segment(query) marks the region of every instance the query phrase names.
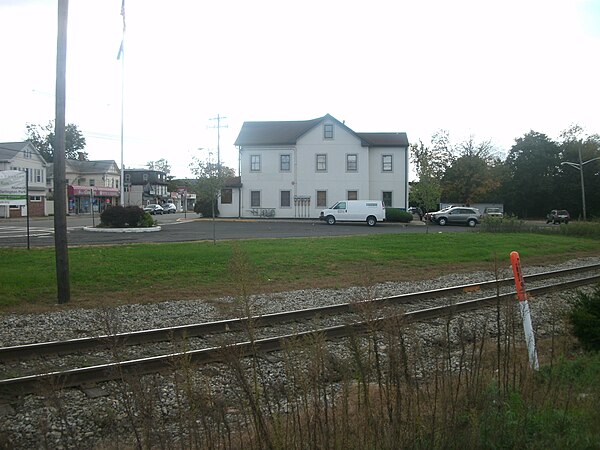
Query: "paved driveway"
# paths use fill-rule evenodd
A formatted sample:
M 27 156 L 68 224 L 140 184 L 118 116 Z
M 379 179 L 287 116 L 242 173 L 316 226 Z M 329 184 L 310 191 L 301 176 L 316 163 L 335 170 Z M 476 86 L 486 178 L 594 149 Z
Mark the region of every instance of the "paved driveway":
M 160 232 L 143 233 L 108 233 L 84 231 L 83 227 L 92 225 L 92 217 L 68 217 L 68 245 L 101 245 L 121 243 L 177 242 L 212 240 L 213 236 L 218 240 L 268 238 L 313 237 L 355 235 L 442 232 L 472 232 L 478 230 L 462 226 L 442 227 L 435 225 L 426 225 L 417 221 L 410 224 L 381 223 L 371 228 L 362 223 L 341 223 L 331 226 L 317 220 L 250 220 L 218 219 L 214 221 L 207 219 L 194 219 L 195 214 L 188 215 L 176 214 L 155 217 L 162 228 Z M 0 220 L 0 247 L 27 247 L 26 223 L 24 219 Z M 54 246 L 54 227 L 52 218 L 30 219 L 30 247 Z

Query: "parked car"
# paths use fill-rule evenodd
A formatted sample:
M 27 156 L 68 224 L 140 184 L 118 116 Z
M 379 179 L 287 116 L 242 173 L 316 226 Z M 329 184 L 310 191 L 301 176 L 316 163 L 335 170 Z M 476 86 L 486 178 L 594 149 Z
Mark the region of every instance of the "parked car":
M 547 224 L 552 222 L 553 224 L 568 223 L 570 219 L 570 215 L 568 211 L 566 210 L 558 210 L 556 209 L 551 211 L 551 212 L 547 214 L 546 222 Z
M 453 207 L 454 206 L 451 206 L 440 209 L 439 211 L 434 211 L 428 212 L 424 214 L 424 221 L 428 221 L 435 222 L 434 217 L 433 219 L 434 214 L 444 212 Z
M 382 201 L 374 200 L 347 200 L 337 202 L 330 208 L 321 211 L 320 216 L 320 220 L 324 220 L 328 225 L 333 225 L 338 221 L 344 221 L 365 222 L 370 226 L 374 226 L 379 221 L 385 221 L 385 206 Z
M 162 205 L 163 209 L 163 212 L 166 214 L 176 213 L 177 212 L 177 208 L 174 203 L 170 203 Z
M 156 204 L 148 204 L 150 205 L 146 205 L 143 209 L 144 211 L 149 213 L 152 215 L 160 214 L 162 215 L 164 211 L 162 207 L 160 205 Z
M 489 208 L 485 208 L 484 213 L 483 212 L 484 217 L 499 218 L 503 218 L 503 214 L 500 208 L 494 207 L 487 207 Z
M 432 214 L 432 220 L 442 226 L 449 224 L 465 224 L 471 227 L 475 227 L 481 220 L 482 216 L 477 208 L 465 207 L 453 207 L 448 209 L 439 211 Z

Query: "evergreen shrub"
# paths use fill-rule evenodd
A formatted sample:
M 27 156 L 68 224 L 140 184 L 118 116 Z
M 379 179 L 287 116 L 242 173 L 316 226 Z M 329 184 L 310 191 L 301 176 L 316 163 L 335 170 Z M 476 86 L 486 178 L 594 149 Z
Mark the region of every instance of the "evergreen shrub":
M 100 216 L 101 222 L 100 226 L 114 228 L 139 227 L 152 227 L 155 223 L 151 216 L 138 206 L 129 206 L 125 207 L 118 205 L 116 206 L 112 206 L 103 211 Z
M 194 206 L 194 212 L 200 214 L 204 217 L 212 217 L 213 212 L 211 203 L 211 199 L 198 199 Z M 217 205 L 217 201 L 215 198 L 214 203 L 214 209 L 215 217 L 219 217 L 219 211 Z
M 580 291 L 573 308 L 570 313 L 569 317 L 574 336 L 576 336 L 584 349 L 592 351 L 600 351 L 600 286 L 597 286 L 594 291 L 590 294 Z
M 391 222 L 395 222 L 408 223 L 413 220 L 413 215 L 407 211 L 397 208 L 386 208 L 386 221 Z

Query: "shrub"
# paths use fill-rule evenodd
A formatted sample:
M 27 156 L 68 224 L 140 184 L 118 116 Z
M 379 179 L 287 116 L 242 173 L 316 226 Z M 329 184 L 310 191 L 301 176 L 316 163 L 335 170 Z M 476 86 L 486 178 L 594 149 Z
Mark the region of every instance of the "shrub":
M 600 222 L 596 220 L 592 221 L 582 222 L 573 222 L 573 221 L 568 224 L 561 224 L 558 231 L 561 234 L 569 236 L 573 236 L 586 237 L 594 239 L 600 239 Z
M 409 223 L 413 219 L 413 215 L 406 211 L 402 210 L 398 208 L 386 208 L 386 221 L 393 222 Z
M 212 209 L 211 200 L 209 199 L 198 199 L 194 206 L 194 212 L 200 214 L 204 217 L 212 217 L 213 213 Z M 219 213 L 217 205 L 217 201 L 215 198 L 214 203 L 214 209 L 215 217 L 219 217 Z
M 101 226 L 114 228 L 137 227 L 149 227 L 154 225 L 154 221 L 150 215 L 137 206 L 130 206 L 124 207 L 119 205 L 117 206 L 112 206 L 103 211 L 100 217 L 101 221 Z
M 569 316 L 569 319 L 572 326 L 573 334 L 578 338 L 584 349 L 595 351 L 600 350 L 600 285 L 590 294 L 583 292 L 578 292 L 578 298 Z

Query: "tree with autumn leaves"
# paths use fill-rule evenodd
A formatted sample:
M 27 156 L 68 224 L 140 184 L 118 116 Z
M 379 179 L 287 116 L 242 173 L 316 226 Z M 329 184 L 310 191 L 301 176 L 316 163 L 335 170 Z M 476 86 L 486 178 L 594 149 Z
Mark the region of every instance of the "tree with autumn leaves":
M 419 180 L 411 184 L 410 203 L 430 210 L 438 208 L 440 202 L 468 204 L 479 203 L 503 203 L 505 211 L 523 218 L 544 216 L 550 210 L 556 208 L 567 208 L 574 218 L 580 216 L 582 208 L 580 175 L 579 171 L 562 163 L 568 162 L 577 163 L 580 150 L 582 155 L 582 161 L 590 161 L 584 167 L 584 174 L 588 217 L 600 217 L 600 160 L 592 160 L 600 156 L 600 137 L 596 135 L 585 135 L 580 127 L 574 125 L 561 134 L 561 142 L 555 142 L 543 133 L 531 131 L 516 140 L 503 161 L 491 141 L 477 141 L 472 137 L 458 144 L 452 144 L 448 132 L 440 131 L 434 134 L 429 147 L 421 142 L 411 145 L 411 159 Z

